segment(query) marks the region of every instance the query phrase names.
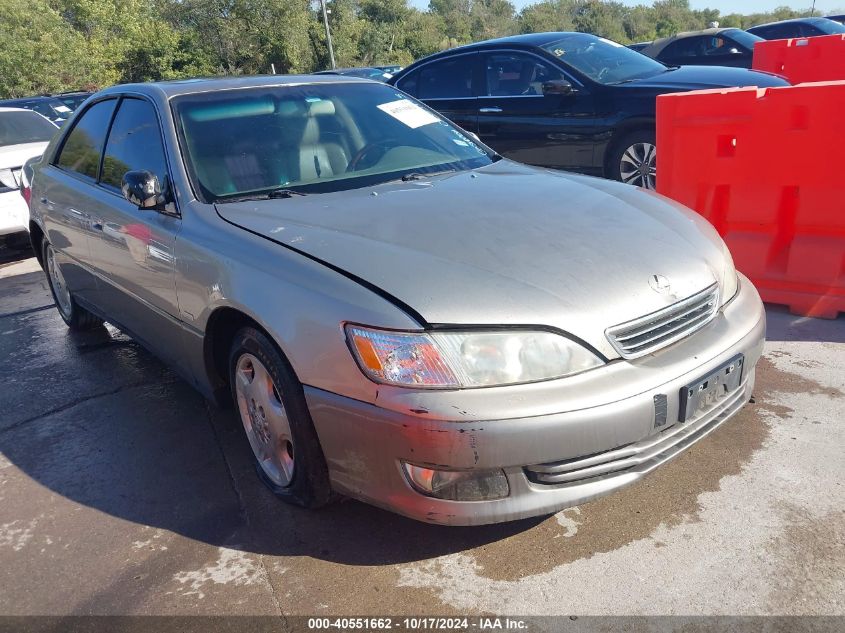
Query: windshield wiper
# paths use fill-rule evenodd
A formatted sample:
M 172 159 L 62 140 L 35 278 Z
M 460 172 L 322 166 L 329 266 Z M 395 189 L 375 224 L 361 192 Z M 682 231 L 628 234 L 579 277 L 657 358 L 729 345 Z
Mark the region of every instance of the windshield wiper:
M 232 197 L 217 200 L 217 202 L 222 203 L 238 202 L 255 200 L 280 199 L 290 198 L 296 196 L 307 196 L 307 193 L 295 190 L 284 188 L 278 188 L 272 190 L 260 193 Z
M 430 172 L 410 172 L 401 176 L 400 180 L 403 182 L 415 181 L 440 175 L 453 172 L 458 171 L 457 169 L 447 169 L 442 171 Z

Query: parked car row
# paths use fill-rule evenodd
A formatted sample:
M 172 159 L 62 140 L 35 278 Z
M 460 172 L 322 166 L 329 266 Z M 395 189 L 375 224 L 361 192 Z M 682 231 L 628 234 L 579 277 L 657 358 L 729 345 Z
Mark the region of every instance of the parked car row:
M 474 525 L 554 513 L 629 485 L 676 456 L 738 412 L 751 397 L 765 330 L 765 314 L 753 285 L 736 272 L 729 252 L 713 227 L 693 212 L 641 188 L 512 162 L 420 102 L 391 86 L 345 75 L 241 77 L 114 86 L 88 99 L 30 167 L 32 240 L 62 319 L 73 329 L 94 328 L 109 320 L 160 356 L 210 399 L 233 404 L 262 482 L 285 502 L 316 508 L 341 493 L 429 523 Z M 595 155 L 631 150 L 645 184 L 653 172 L 653 137 L 634 136 L 653 125 L 654 96 L 663 91 L 747 81 L 778 83 L 778 78 L 738 69 L 672 69 L 606 40 L 582 34 L 556 33 L 480 43 L 422 60 L 396 76 L 397 86 L 418 95 L 499 145 L 503 152 L 532 162 L 597 169 Z
M 698 31 L 682 32 L 672 36 L 648 42 L 643 42 L 629 45 L 630 48 L 668 65 L 706 65 L 751 68 L 754 45 L 758 41 L 779 39 L 802 38 L 845 33 L 845 16 L 832 16 L 828 18 L 815 17 L 794 19 L 758 25 L 745 30 L 737 28 L 712 28 Z
M 0 107 L 9 108 L 22 108 L 34 111 L 60 126 L 67 120 L 74 110 L 93 93 L 80 91 L 74 92 L 59 93 L 54 95 L 43 95 L 14 99 L 0 100 Z

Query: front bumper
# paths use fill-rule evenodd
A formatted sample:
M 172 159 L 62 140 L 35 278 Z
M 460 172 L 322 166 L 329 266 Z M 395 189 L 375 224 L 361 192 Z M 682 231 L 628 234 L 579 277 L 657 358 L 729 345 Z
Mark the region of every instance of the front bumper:
M 588 396 L 571 399 L 575 406 L 561 412 L 536 415 L 537 403 L 526 397 L 537 392 L 535 386 L 512 387 L 489 394 L 500 406 L 498 417 L 479 418 L 473 406 L 486 389 L 421 394 L 427 407 L 400 411 L 388 394 L 380 407 L 311 387 L 304 390 L 329 468 L 334 490 L 419 520 L 447 525 L 475 525 L 512 520 L 550 513 L 586 502 L 634 482 L 695 443 L 737 412 L 752 395 L 756 367 L 765 339 L 765 314 L 758 293 L 743 276 L 739 294 L 708 326 L 657 354 L 632 361 L 619 360 L 580 376 L 546 383 L 545 390 L 557 382 L 566 387 L 576 378 L 580 393 Z M 442 469 L 504 469 L 510 488 L 509 496 L 499 500 L 462 502 L 430 498 L 415 491 L 406 480 L 401 461 Z M 706 412 L 689 421 L 677 423 L 681 389 L 723 365 L 739 353 L 745 358 L 741 385 Z M 450 404 L 454 417 L 446 420 L 435 405 L 439 397 Z M 666 406 L 666 423 L 656 427 L 656 402 Z M 608 376 L 615 382 L 613 390 L 605 389 Z M 462 408 L 461 394 L 467 394 Z M 590 406 L 577 406 L 589 400 Z
M 5 235 L 28 231 L 29 212 L 25 200 L 19 191 L 8 191 L 4 193 L 0 193 L 0 236 Z

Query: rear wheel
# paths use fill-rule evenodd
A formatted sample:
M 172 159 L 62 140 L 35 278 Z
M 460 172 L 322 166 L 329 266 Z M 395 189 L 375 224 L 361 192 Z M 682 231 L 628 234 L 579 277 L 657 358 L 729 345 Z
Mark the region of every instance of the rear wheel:
M 614 144 L 608 164 L 609 174 L 612 178 L 625 183 L 648 189 L 656 189 L 656 136 L 654 130 L 640 129 L 625 134 Z
M 45 239 L 42 245 L 43 260 L 49 286 L 56 306 L 61 317 L 69 328 L 73 330 L 87 330 L 102 326 L 103 320 L 77 304 L 70 289 L 68 288 L 54 249 Z
M 245 327 L 236 335 L 229 357 L 230 379 L 233 400 L 254 456 L 256 470 L 260 478 L 273 493 L 286 502 L 309 508 L 319 507 L 332 499 L 327 467 L 307 406 L 302 387 L 289 364 L 266 335 L 253 327 Z

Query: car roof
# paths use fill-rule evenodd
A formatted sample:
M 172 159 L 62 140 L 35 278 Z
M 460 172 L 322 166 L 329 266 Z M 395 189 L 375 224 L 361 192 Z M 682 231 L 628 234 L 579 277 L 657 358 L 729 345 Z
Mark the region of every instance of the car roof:
M 8 107 L 4 106 L 0 106 L 0 113 L 7 112 L 23 112 L 35 114 L 40 117 L 41 115 L 31 110 L 24 108 Z
M 480 41 L 452 48 L 432 54 L 417 60 L 396 73 L 388 83 L 392 85 L 398 80 L 422 64 L 443 57 L 448 57 L 454 54 L 494 48 L 504 45 L 525 48 L 538 48 L 570 36 L 599 37 L 591 34 L 573 31 L 560 31 L 558 32 L 545 32 L 516 35 Z
M 356 82 L 369 84 L 376 83 L 365 78 L 343 75 L 321 74 L 309 75 L 265 75 L 200 78 L 155 82 L 116 85 L 99 92 L 98 95 L 133 93 L 162 96 L 166 99 L 184 95 L 236 89 L 321 84 L 335 84 Z
M 57 101 L 57 98 L 47 95 L 39 95 L 37 96 L 16 98 L 4 100 L 0 100 L 0 104 L 14 104 L 33 103 L 43 101 Z
M 655 57 L 670 44 L 676 41 L 693 37 L 704 35 L 716 35 L 728 31 L 741 30 L 734 27 L 719 27 L 693 31 L 680 32 L 675 35 L 655 40 L 649 45 L 640 50 L 640 52 L 649 56 Z
M 755 25 L 746 29 L 749 31 L 762 27 L 767 27 L 775 25 L 792 23 L 807 24 L 816 24 L 821 21 L 828 20 L 828 18 L 822 17 L 806 17 L 802 18 L 795 18 L 771 22 Z

